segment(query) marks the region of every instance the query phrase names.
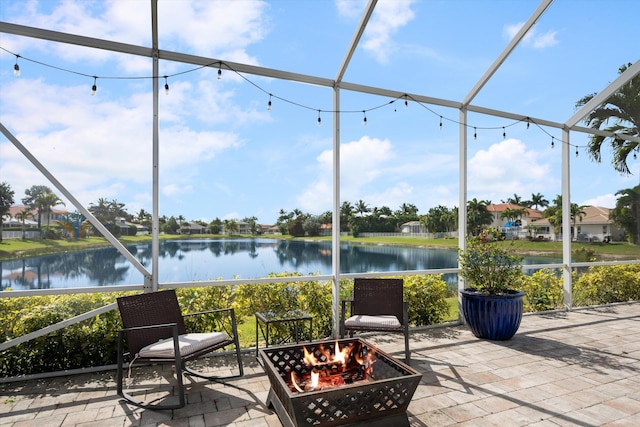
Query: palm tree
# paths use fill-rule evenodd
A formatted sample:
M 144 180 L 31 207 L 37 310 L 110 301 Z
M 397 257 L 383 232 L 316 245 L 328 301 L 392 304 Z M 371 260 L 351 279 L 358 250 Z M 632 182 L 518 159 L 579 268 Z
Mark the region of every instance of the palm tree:
M 51 225 L 50 224 L 52 209 L 54 206 L 63 205 L 64 207 L 65 203 L 54 193 L 49 191 L 49 193 L 43 194 L 40 200 L 40 204 L 42 211 L 47 213 L 47 226 Z
M 578 205 L 574 203 L 571 203 L 570 210 L 570 216 L 572 223 L 572 227 L 575 231 L 574 234 L 577 238 L 577 230 L 575 230 L 576 223 L 576 219 L 579 219 L 581 221 L 586 213 L 583 209 L 587 206 L 582 205 Z
M 594 129 L 599 129 L 609 132 L 634 136 L 640 136 L 640 74 L 633 78 L 602 104 L 585 117 L 583 121 L 590 127 Z M 593 160 L 599 163 L 601 159 L 601 153 L 602 145 L 608 142 L 613 150 L 612 164 L 615 170 L 626 175 L 631 173 L 627 163 L 628 156 L 639 148 L 638 142 L 625 140 L 620 137 L 603 136 L 594 134 L 589 137 L 588 153 Z M 582 98 L 576 103 L 576 107 L 582 107 L 597 94 L 591 94 Z M 620 75 L 633 64 L 629 63 L 618 68 Z M 613 124 L 609 125 L 610 120 Z
M 468 231 L 473 235 L 478 235 L 484 226 L 492 224 L 493 216 L 491 212 L 488 211 L 487 206 L 492 203 L 489 201 L 479 201 L 475 198 L 467 202 L 467 221 Z
M 540 206 L 541 207 L 543 208 L 549 206 L 549 201 L 545 199 L 543 195 L 541 193 L 531 194 L 531 199 L 528 203 L 530 207 L 534 207 L 534 205 L 536 210 L 538 210 Z
M 505 202 L 504 200 L 501 202 L 505 203 L 519 205 L 523 204 L 522 197 L 514 193 L 513 197 L 509 197 Z
M 523 216 L 527 216 L 528 212 L 526 208 L 522 208 L 516 209 L 507 208 L 501 213 L 500 218 L 502 219 L 506 219 L 510 221 L 514 221 L 521 218 Z
M 371 212 L 371 210 L 363 200 L 359 200 L 356 204 L 355 209 L 356 213 L 360 214 L 360 216 L 364 216 L 365 213 Z
M 610 213 L 610 218 L 617 224 L 626 231 L 630 243 L 636 244 L 640 243 L 640 185 L 633 188 L 620 190 L 615 195 L 619 196 L 616 202 L 616 207 Z
M 25 221 L 30 218 L 33 218 L 34 216 L 31 210 L 27 207 L 25 207 L 25 208 L 16 214 L 15 217 L 22 222 L 22 239 L 25 240 L 26 238 Z
M 41 221 L 42 213 L 45 211 L 44 204 L 46 201 L 46 195 L 52 193 L 52 191 L 49 187 L 42 185 L 34 185 L 25 191 L 25 197 L 21 200 L 26 206 L 37 212 L 37 216 L 38 228 L 42 227 L 41 226 Z

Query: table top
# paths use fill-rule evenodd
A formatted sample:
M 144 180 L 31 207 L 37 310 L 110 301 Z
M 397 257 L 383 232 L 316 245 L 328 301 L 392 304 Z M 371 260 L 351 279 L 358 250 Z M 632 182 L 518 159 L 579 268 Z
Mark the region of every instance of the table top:
M 255 314 L 257 318 L 264 322 L 286 321 L 289 320 L 300 320 L 311 319 L 311 316 L 305 312 L 301 310 L 291 310 L 287 311 L 281 311 L 277 312 L 273 311 L 263 312 L 258 312 Z

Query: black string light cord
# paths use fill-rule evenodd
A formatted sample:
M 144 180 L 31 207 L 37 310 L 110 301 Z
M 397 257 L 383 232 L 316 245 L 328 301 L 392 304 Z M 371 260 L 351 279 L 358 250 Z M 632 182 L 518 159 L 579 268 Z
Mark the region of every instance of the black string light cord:
M 461 122 L 444 116 L 438 113 L 425 104 L 415 99 L 411 95 L 405 94 L 389 101 L 369 108 L 357 110 L 329 110 L 319 109 L 279 96 L 268 91 L 223 61 L 216 61 L 179 72 L 160 76 L 101 76 L 89 74 L 46 63 L 17 54 L 1 46 L 0 49 L 16 57 L 16 62 L 14 66 L 14 73 L 17 77 L 20 73 L 19 60 L 26 61 L 63 72 L 93 79 L 91 95 L 97 93 L 97 79 L 110 80 L 126 80 L 165 79 L 164 87 L 167 94 L 169 93 L 168 79 L 187 74 L 206 68 L 218 67 L 217 78 L 220 79 L 222 75 L 222 67 L 231 71 L 269 97 L 266 109 L 271 110 L 272 106 L 272 99 L 276 99 L 294 106 L 316 112 L 318 113 L 317 123 L 321 126 L 321 113 L 354 113 L 363 114 L 363 124 L 367 126 L 367 118 L 366 113 L 388 106 L 399 100 L 404 100 L 405 108 L 408 108 L 410 100 L 439 118 L 439 127 L 442 131 L 444 120 L 459 125 L 464 124 Z M 539 124 L 529 117 L 525 117 L 507 124 L 499 126 L 476 126 L 464 123 L 465 127 L 474 131 L 473 138 L 477 139 L 477 130 L 502 130 L 503 139 L 506 139 L 506 129 L 525 121 L 527 130 L 532 123 L 551 139 L 551 147 L 555 148 L 555 141 L 566 143 L 562 138 L 555 137 Z M 578 156 L 578 148 L 585 147 L 568 143 L 569 146 L 576 148 L 576 156 Z

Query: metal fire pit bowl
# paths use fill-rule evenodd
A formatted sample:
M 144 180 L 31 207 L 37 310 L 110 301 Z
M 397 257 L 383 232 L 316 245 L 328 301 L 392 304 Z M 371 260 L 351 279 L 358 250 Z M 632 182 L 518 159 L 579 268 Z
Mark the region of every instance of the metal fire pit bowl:
M 293 371 L 298 378 L 304 377 L 310 369 L 304 363 L 304 347 L 320 361 L 325 363 L 326 359 L 319 349 L 320 345 L 333 350 L 336 341 L 325 340 L 308 343 L 265 348 L 259 350 L 264 369 L 269 379 L 271 387 L 266 405 L 272 406 L 285 427 L 321 426 L 334 426 L 359 423 L 366 420 L 370 424 L 372 419 L 401 414 L 406 418 L 406 410 L 421 378 L 420 374 L 407 365 L 398 361 L 361 339 L 351 338 L 337 340 L 340 349 L 352 343 L 355 349 L 360 348 L 359 352 L 361 357 L 372 351 L 377 356 L 371 374 L 365 379 L 348 384 L 312 391 L 291 391 L 288 383 Z M 353 360 L 352 354 L 347 361 L 347 367 Z

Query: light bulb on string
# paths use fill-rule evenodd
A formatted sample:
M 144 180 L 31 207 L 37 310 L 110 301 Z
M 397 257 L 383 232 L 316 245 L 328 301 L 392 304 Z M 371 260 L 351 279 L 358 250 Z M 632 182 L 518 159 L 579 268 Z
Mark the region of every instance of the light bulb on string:
M 363 110 L 364 119 L 363 120 L 363 125 L 366 126 L 367 124 L 367 119 L 365 110 Z
M 554 138 L 552 135 L 551 148 L 554 148 L 555 147 Z
M 91 94 L 93 97 L 96 93 L 97 89 L 97 76 L 94 76 L 94 82 L 92 86 Z
M 222 75 L 221 66 L 220 64 L 217 74 L 217 79 L 220 80 Z
M 408 108 L 408 104 L 407 95 L 405 95 L 405 100 L 404 102 L 405 108 Z
M 317 122 L 318 126 L 321 126 L 321 119 L 320 114 L 321 110 L 318 110 L 318 117 Z
M 474 128 L 474 140 L 478 139 L 477 138 L 477 131 L 475 126 Z
M 576 145 L 576 151 L 575 154 L 577 158 L 579 155 L 578 148 Z
M 19 77 L 20 75 L 20 68 L 18 62 L 19 55 L 16 54 L 16 62 L 14 66 L 14 76 Z
M 503 139 L 506 139 L 506 131 L 504 127 L 503 128 Z
M 530 119 L 527 117 L 526 129 L 529 129 L 530 125 Z
M 440 116 L 440 119 L 439 128 L 441 132 L 443 128 L 442 116 Z
M 165 90 L 165 94 L 167 95 L 169 94 L 169 90 L 168 79 L 167 81 L 168 77 L 166 76 L 164 76 L 165 80 L 165 84 L 164 86 Z
M 634 151 L 633 157 L 635 161 L 637 158 L 637 153 Z
M 266 109 L 271 110 L 272 106 L 272 102 L 271 97 L 272 99 L 272 94 L 269 94 L 268 107 L 268 108 Z

